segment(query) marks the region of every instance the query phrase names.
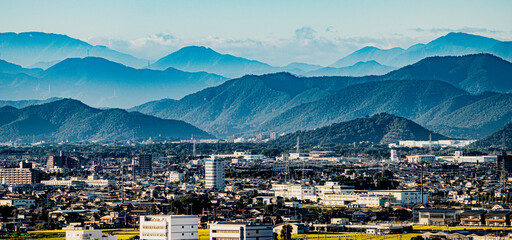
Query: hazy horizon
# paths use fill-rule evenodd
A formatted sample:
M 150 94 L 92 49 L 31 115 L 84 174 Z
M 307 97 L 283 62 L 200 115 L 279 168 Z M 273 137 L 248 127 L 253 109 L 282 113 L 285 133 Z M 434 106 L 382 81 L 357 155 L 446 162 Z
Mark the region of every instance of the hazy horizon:
M 462 32 L 480 35 L 505 41 L 512 40 L 512 28 L 508 23 L 512 22 L 512 2 L 506 1 L 484 1 L 385 1 L 324 1 L 320 2 L 294 1 L 266 1 L 250 2 L 226 1 L 206 2 L 186 1 L 180 2 L 156 1 L 149 3 L 141 1 L 112 1 L 108 2 L 92 1 L 79 2 L 59 1 L 1 1 L 0 16 L 0 32 L 21 32 L 36 31 L 63 34 L 97 45 L 104 45 L 115 50 L 153 61 L 183 47 L 192 45 L 205 46 L 220 52 L 265 62 L 275 66 L 282 66 L 294 62 L 328 65 L 362 47 L 371 46 L 382 48 L 402 47 L 407 48 L 416 43 L 426 43 L 449 32 Z

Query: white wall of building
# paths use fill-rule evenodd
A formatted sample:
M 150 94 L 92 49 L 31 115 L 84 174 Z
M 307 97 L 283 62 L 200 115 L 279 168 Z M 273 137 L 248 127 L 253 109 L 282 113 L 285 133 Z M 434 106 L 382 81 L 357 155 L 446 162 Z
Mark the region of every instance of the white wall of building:
M 139 235 L 141 240 L 145 239 L 150 240 L 183 239 L 198 239 L 198 216 L 186 215 L 149 215 L 147 216 L 141 216 L 140 219 Z

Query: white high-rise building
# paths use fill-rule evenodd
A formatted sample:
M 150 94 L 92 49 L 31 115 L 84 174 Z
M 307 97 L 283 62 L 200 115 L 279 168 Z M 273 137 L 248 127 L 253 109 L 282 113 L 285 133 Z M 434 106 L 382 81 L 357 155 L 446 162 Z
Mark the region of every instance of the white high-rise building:
M 179 239 L 188 240 L 199 239 L 198 230 L 198 216 L 188 215 L 149 215 L 145 216 L 140 216 L 140 240 L 162 240 Z
M 205 161 L 205 187 L 211 189 L 215 189 L 223 191 L 225 186 L 225 177 L 224 160 L 220 159 L 219 158 L 214 156 L 214 157 Z

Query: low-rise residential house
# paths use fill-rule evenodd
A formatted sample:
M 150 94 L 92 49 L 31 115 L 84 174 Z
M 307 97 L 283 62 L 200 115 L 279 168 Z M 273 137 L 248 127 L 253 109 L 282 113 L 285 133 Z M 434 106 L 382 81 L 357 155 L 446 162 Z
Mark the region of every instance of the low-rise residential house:
M 512 213 L 512 211 L 492 211 L 485 214 L 485 222 L 486 226 L 498 226 L 502 227 L 506 226 L 510 226 L 510 216 Z
M 465 226 L 481 226 L 485 225 L 485 217 L 486 211 L 484 210 L 469 210 L 471 211 L 466 211 L 460 214 L 460 225 Z
M 418 217 L 418 223 L 422 225 L 444 225 L 451 224 L 457 222 L 457 210 L 451 209 L 419 209 L 418 212 L 419 216 Z

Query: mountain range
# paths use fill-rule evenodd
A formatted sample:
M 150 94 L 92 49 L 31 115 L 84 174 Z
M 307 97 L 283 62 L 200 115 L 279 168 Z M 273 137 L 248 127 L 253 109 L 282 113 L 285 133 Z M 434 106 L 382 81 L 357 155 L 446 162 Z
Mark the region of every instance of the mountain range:
M 161 119 L 139 113 L 131 113 L 121 109 L 115 109 L 103 110 L 92 108 L 76 100 L 64 99 L 43 104 L 31 106 L 19 109 L 9 106 L 0 108 L 0 141 L 5 142 L 11 141 L 26 142 L 39 141 L 43 140 L 55 142 L 66 141 L 128 140 L 138 138 L 160 137 L 174 139 L 189 139 L 193 134 L 195 138 L 213 138 L 213 136 L 183 121 Z
M 458 56 L 432 57 L 426 58 L 416 63 L 412 64 L 391 72 L 383 76 L 382 79 L 397 80 L 405 79 L 438 80 L 446 82 L 472 93 L 478 93 L 487 91 L 504 92 L 512 92 L 512 63 L 490 54 L 470 54 L 472 55 Z
M 464 33 L 453 33 L 453 32 L 438 38 L 426 44 L 417 44 L 405 49 L 401 48 L 381 49 L 369 46 L 362 48 L 340 59 L 329 66 L 337 68 L 351 66 L 358 62 L 364 62 L 374 60 L 381 64 L 396 67 L 402 67 L 416 62 L 427 57 L 438 56 L 458 56 L 470 54 L 485 53 L 490 53 L 501 57 L 512 62 L 512 42 L 504 42 L 494 39 L 481 36 Z
M 240 77 L 247 74 L 258 74 L 278 71 L 277 69 L 267 64 L 253 60 L 237 57 L 227 54 L 221 54 L 209 48 L 197 46 L 192 46 L 188 47 L 185 47 L 160 59 L 150 66 L 151 68 L 158 69 L 166 69 L 170 67 L 185 71 L 194 72 L 203 71 L 220 75 L 230 78 L 236 77 Z
M 0 48 L 1 58 L 7 61 L 27 67 L 31 67 L 35 66 L 42 67 L 48 67 L 67 58 L 82 58 L 90 56 L 100 57 L 129 66 L 139 68 L 147 65 L 147 60 L 139 59 L 127 54 L 115 51 L 103 46 L 95 46 L 80 40 L 70 37 L 66 35 L 40 32 L 25 32 L 19 33 L 7 32 L 5 33 L 0 33 Z
M 468 93 L 442 81 L 420 80 L 399 80 L 391 81 L 386 81 L 370 82 L 349 86 L 318 100 L 296 106 L 282 113 L 278 116 L 263 123 L 255 129 L 256 131 L 263 132 L 288 132 L 300 130 L 307 130 L 316 128 L 339 122 L 384 112 L 401 116 L 410 119 L 415 119 L 435 106 L 449 99 L 461 95 Z
M 356 76 L 379 75 L 383 75 L 388 73 L 398 68 L 382 65 L 375 61 L 371 60 L 366 62 L 358 62 L 351 66 L 344 67 L 338 68 L 330 67 L 326 67 L 310 71 L 301 75 L 309 76 Z
M 184 47 L 156 61 L 148 67 L 148 61 L 136 58 L 132 56 L 112 50 L 104 46 L 93 46 L 85 42 L 65 35 L 37 32 L 26 32 L 24 33 L 0 33 L 0 48 L 1 58 L 13 63 L 22 65 L 26 68 L 40 68 L 45 69 L 67 58 L 82 58 L 90 56 L 100 57 L 129 66 L 137 68 L 147 67 L 159 70 L 164 70 L 170 67 L 189 72 L 198 72 L 203 71 L 223 76 L 229 78 L 237 78 L 247 74 L 259 74 L 272 73 L 284 71 L 303 76 L 329 76 L 333 75 L 354 76 L 377 75 L 384 74 L 398 67 L 402 67 L 419 61 L 427 57 L 438 56 L 457 56 L 480 53 L 490 53 L 512 62 L 512 42 L 505 42 L 481 36 L 463 33 L 451 33 L 440 37 L 426 44 L 416 44 L 406 49 L 398 48 L 384 49 L 368 46 L 351 53 L 325 68 L 321 66 L 304 63 L 294 63 L 281 67 L 272 66 L 262 62 L 231 55 L 219 53 L 210 48 L 199 46 L 192 46 Z
M 60 100 L 62 99 L 60 98 L 59 98 L 53 97 L 55 98 L 50 98 L 43 100 L 21 100 L 17 101 L 7 100 L 0 100 L 0 107 L 9 106 L 11 106 L 17 108 L 23 108 L 28 106 L 37 105 L 38 105 L 55 101 Z
M 284 111 L 300 104 L 317 100 L 322 98 L 337 90 L 341 89 L 353 83 L 356 79 L 339 77 L 303 78 L 287 73 L 278 73 L 263 75 L 248 75 L 238 79 L 230 80 L 216 87 L 208 88 L 175 101 L 162 100 L 168 103 L 167 107 L 162 106 L 166 104 L 159 100 L 130 109 L 132 111 L 139 111 L 159 117 L 184 120 L 216 135 L 238 134 L 253 129 L 263 122 L 276 116 Z M 151 109 L 158 109 L 152 112 Z
M 92 57 L 84 58 L 69 58 L 45 70 L 15 68 L 15 64 L 0 63 L 0 95 L 5 99 L 17 99 L 46 98 L 54 96 L 78 99 L 93 106 L 110 107 L 129 107 L 153 100 L 171 96 L 178 98 L 211 86 L 217 85 L 225 81 L 224 77 L 204 72 L 190 73 L 171 68 L 162 71 L 158 70 L 140 69 L 131 68 L 102 58 Z
M 156 101 L 131 109 L 160 117 L 180 119 L 200 127 L 219 136 L 225 136 L 233 134 L 252 134 L 264 132 L 292 132 L 298 130 L 307 130 L 382 112 L 386 112 L 410 119 L 451 137 L 481 137 L 496 130 L 509 120 L 508 109 L 512 109 L 512 105 L 507 101 L 509 88 L 506 83 L 511 81 L 508 72 L 512 70 L 511 64 L 498 57 L 487 54 L 475 54 L 461 57 L 430 57 L 410 66 L 399 69 L 382 76 L 348 77 L 300 77 L 284 73 L 270 74 L 258 76 L 247 76 L 229 81 L 216 87 L 209 88 L 187 96 L 182 99 L 166 103 Z M 484 99 L 487 90 L 499 90 L 503 93 L 493 93 L 499 100 Z M 464 101 L 464 98 L 475 99 L 474 105 Z M 461 84 L 471 79 L 473 84 Z M 500 109 L 503 114 L 492 114 Z M 442 67 L 446 65 L 459 67 Z M 478 115 L 486 112 L 489 115 Z M 468 89 L 460 89 L 463 85 Z M 461 121 L 453 121 L 456 117 Z
M 400 140 L 420 140 L 424 141 L 429 139 L 436 140 L 445 140 L 450 138 L 432 132 L 412 121 L 405 118 L 400 117 L 385 113 L 380 113 L 369 117 L 358 118 L 345 122 L 336 123 L 313 130 L 305 131 L 299 131 L 287 134 L 278 138 L 276 142 L 283 144 L 293 145 L 299 137 L 302 146 L 320 146 L 332 144 L 348 144 L 368 141 L 372 143 L 383 144 L 398 142 Z

